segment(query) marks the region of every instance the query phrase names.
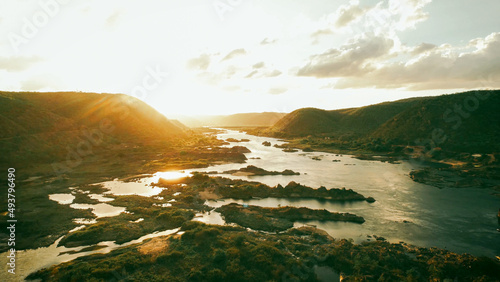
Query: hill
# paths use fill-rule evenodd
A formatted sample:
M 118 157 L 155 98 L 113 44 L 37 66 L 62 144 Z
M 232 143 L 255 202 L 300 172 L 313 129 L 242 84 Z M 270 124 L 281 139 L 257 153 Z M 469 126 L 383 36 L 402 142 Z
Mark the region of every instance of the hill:
M 121 94 L 104 94 L 71 92 L 37 93 L 24 92 L 20 93 L 6 92 L 0 92 L 0 148 L 2 155 L 0 159 L 3 163 L 29 161 L 51 162 L 63 159 L 69 152 L 68 146 L 81 151 L 82 154 L 104 150 L 110 146 L 136 146 L 147 143 L 185 136 L 184 130 L 180 128 L 155 110 L 140 100 Z
M 299 109 L 285 116 L 273 126 L 267 130 L 267 134 L 280 137 L 323 136 L 342 140 L 366 142 L 370 140 L 380 140 L 386 143 L 395 144 L 417 144 L 437 146 L 446 146 L 449 150 L 484 152 L 489 152 L 500 149 L 496 141 L 500 136 L 500 90 L 489 90 L 487 91 L 475 91 L 431 97 L 425 97 L 413 98 L 356 108 L 329 111 L 311 108 Z
M 286 115 L 286 113 L 268 112 L 264 112 L 260 113 L 242 113 L 230 115 L 200 116 L 193 117 L 179 116 L 174 117 L 179 120 L 183 123 L 190 127 L 212 126 L 219 127 L 268 127 L 273 125 L 282 118 Z

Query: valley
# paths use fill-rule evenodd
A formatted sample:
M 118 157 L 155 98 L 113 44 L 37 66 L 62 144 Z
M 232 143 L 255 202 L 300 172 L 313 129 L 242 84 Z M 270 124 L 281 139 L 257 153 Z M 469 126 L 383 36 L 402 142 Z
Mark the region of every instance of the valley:
M 158 127 L 176 125 L 175 134 L 161 137 L 148 131 L 123 134 L 117 132 L 137 129 L 136 125 L 105 133 L 93 153 L 83 156 L 78 164 L 65 171 L 54 169 L 54 164 L 37 158 L 28 163 L 26 155 L 16 158 L 10 155 L 19 172 L 19 202 L 18 264 L 23 266 L 18 277 L 54 281 L 69 279 L 104 281 L 114 279 L 187 281 L 282 280 L 319 281 L 320 272 L 337 282 L 341 275 L 350 279 L 384 278 L 390 280 L 411 278 L 417 281 L 458 277 L 467 280 L 482 279 L 489 282 L 500 278 L 499 262 L 494 258 L 500 251 L 496 246 L 498 224 L 495 213 L 498 207 L 495 151 L 482 153 L 460 163 L 486 172 L 483 186 L 473 182 L 454 190 L 439 176 L 420 175 L 419 171 L 453 173 L 453 166 L 445 163 L 454 161 L 457 151 L 445 150 L 449 157 L 427 156 L 424 161 L 417 161 L 419 146 L 398 144 L 353 142 L 322 133 L 276 139 L 260 128 L 223 129 L 219 128 L 187 129 L 158 118 Z M 33 156 L 41 153 L 27 135 L 20 134 L 19 152 L 29 150 Z M 71 120 L 87 123 L 89 132 L 100 126 L 99 119 L 94 124 L 71 115 Z M 54 155 L 61 167 L 71 162 L 64 153 Z M 77 153 L 80 137 L 74 135 L 72 143 L 60 143 L 61 146 L 74 146 Z M 482 179 L 470 168 L 468 178 Z M 119 118 L 108 112 L 99 118 Z M 57 132 L 52 126 L 40 133 Z M 387 150 L 373 149 L 385 145 Z M 457 226 L 462 226 L 457 237 Z M 110 215 L 118 207 L 118 213 Z

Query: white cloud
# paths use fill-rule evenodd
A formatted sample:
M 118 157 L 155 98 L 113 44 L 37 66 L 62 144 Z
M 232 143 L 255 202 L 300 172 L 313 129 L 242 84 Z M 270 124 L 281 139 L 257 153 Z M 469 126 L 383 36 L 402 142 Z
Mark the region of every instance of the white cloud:
M 440 46 L 422 54 L 406 62 L 387 63 L 381 67 L 359 77 L 354 76 L 340 80 L 335 86 L 337 88 L 358 88 L 367 87 L 390 88 L 404 88 L 410 90 L 443 89 L 477 88 L 500 87 L 500 42 L 500 33 L 493 33 L 483 39 L 478 40 L 483 42 L 482 47 L 468 52 L 459 52 L 460 48 L 454 47 L 448 44 Z
M 118 10 L 117 10 L 106 19 L 106 24 L 110 27 L 112 27 L 116 25 L 122 16 L 123 12 L 124 11 Z
M 258 70 L 253 70 L 253 71 L 249 73 L 244 77 L 247 78 L 251 78 L 258 73 Z
M 252 68 L 256 69 L 261 68 L 265 66 L 265 63 L 261 61 L 262 62 L 259 62 L 253 65 Z
M 239 49 L 237 49 L 233 50 L 226 55 L 221 61 L 223 61 L 231 59 L 237 56 L 244 55 L 247 53 L 245 49 L 241 48 Z
M 357 75 L 368 72 L 374 68 L 370 63 L 371 61 L 389 54 L 391 49 L 394 45 L 394 40 L 379 36 L 370 36 L 364 35 L 357 38 L 351 42 L 336 49 L 331 49 L 323 53 L 311 56 L 310 60 L 305 66 L 301 67 L 297 73 L 300 76 L 311 76 L 319 78 L 332 77 L 339 77 Z
M 0 57 L 0 70 L 2 69 L 11 72 L 17 72 L 25 70 L 29 68 L 38 62 L 42 61 L 43 60 L 39 57 L 35 56 L 28 57 L 24 56 L 15 56 L 11 57 Z
M 289 90 L 286 88 L 277 87 L 275 88 L 270 88 L 268 92 L 270 94 L 276 95 L 284 93 Z
M 277 42 L 277 39 L 270 39 L 266 37 L 266 38 L 263 39 L 260 43 L 261 45 L 265 45 L 272 44 Z
M 310 36 L 313 40 L 312 44 L 318 44 L 321 37 L 333 35 L 334 34 L 332 30 L 328 28 L 324 28 L 326 29 L 320 29 L 312 33 Z
M 418 55 L 422 53 L 430 51 L 437 47 L 436 45 L 428 43 L 421 43 L 421 44 L 413 48 L 411 48 L 411 51 L 410 51 L 412 55 Z
M 205 70 L 209 67 L 211 59 L 209 54 L 201 54 L 201 55 L 195 58 L 190 59 L 187 63 L 187 67 L 191 69 L 194 69 Z
M 42 75 L 37 75 L 30 78 L 21 82 L 20 89 L 26 91 L 52 90 L 59 87 L 60 86 L 58 83 L 57 79 L 50 75 L 46 74 L 40 74 Z
M 335 13 L 335 26 L 338 28 L 344 27 L 360 18 L 365 12 L 369 10 L 369 9 L 362 7 L 359 6 L 359 0 L 354 0 L 356 1 L 352 1 L 347 5 L 343 5 L 339 7 Z

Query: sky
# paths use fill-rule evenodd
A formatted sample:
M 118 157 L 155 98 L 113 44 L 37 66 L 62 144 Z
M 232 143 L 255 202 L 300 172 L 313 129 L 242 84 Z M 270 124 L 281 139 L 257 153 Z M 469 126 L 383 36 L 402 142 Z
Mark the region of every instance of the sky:
M 0 91 L 76 91 L 106 93 L 125 93 L 139 98 L 166 115 L 232 114 L 242 112 L 288 112 L 305 107 L 328 109 L 355 107 L 410 97 L 436 95 L 475 89 L 500 89 L 500 0 L 471 1 L 467 0 L 352 0 L 348 1 L 326 0 L 303 1 L 299 0 L 147 0 L 138 1 L 78 0 L 0 0 Z

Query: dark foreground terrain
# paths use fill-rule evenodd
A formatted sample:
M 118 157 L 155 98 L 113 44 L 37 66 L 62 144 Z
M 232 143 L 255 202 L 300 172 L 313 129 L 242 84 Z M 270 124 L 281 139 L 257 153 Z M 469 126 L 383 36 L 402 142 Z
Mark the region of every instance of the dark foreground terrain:
M 444 250 L 420 248 L 402 243 L 398 244 L 389 244 L 382 239 L 357 245 L 347 240 L 335 240 L 322 231 L 311 228 L 299 228 L 275 235 L 252 232 L 236 227 L 207 225 L 195 222 L 186 222 L 180 229 L 185 233 L 166 237 L 158 237 L 136 245 L 116 250 L 108 254 L 83 257 L 70 262 L 39 271 L 27 278 L 48 281 L 108 281 L 114 279 L 121 279 L 133 281 L 319 281 L 317 267 L 326 267 L 327 276 L 333 280 L 341 274 L 346 281 L 442 281 L 446 279 L 462 281 L 498 281 L 500 277 L 500 264 L 488 258 L 478 258 L 468 255 L 459 255 Z

